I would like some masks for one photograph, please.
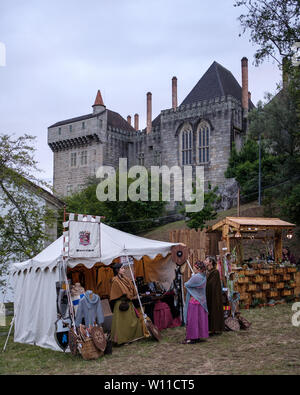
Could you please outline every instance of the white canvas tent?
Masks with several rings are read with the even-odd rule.
[[[55,340],[54,334],[55,330],[55,322],[57,318],[56,303],[56,283],[59,279],[59,267],[62,263],[63,235],[38,255],[27,261],[13,264],[11,269],[14,289],[15,326],[14,337],[15,342],[34,344],[46,348],[61,351]],[[81,263],[90,269],[97,263],[108,265],[115,259],[121,256],[133,256],[137,261],[144,256],[154,259],[159,254],[165,257],[170,254],[172,246],[178,244],[158,241],[135,236],[110,227],[101,223],[101,257],[89,259],[72,259],[68,260],[68,266],[72,268]],[[172,281],[175,275],[175,266],[170,255],[168,260],[163,260],[164,264],[157,268],[165,278],[167,277]]]

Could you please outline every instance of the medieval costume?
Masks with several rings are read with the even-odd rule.
[[[186,342],[193,341],[200,339],[209,337],[208,330],[208,312],[206,298],[206,278],[205,274],[199,272],[191,277],[185,284],[186,290],[187,290],[185,306],[184,311],[184,320],[186,324]]]
[[[216,268],[212,268],[212,269],[208,271],[206,289],[206,293],[208,312],[209,330],[211,333],[220,332],[224,331],[224,316],[222,296],[222,289],[220,277],[218,270]]]
[[[84,297],[80,300],[76,314],[75,324],[78,328],[82,322],[83,318],[85,326],[93,326],[96,324],[101,325],[104,321],[104,316],[101,303],[100,298],[97,294],[94,294],[91,290],[87,290],[84,295]]]
[[[111,331],[111,337],[113,342],[119,344],[127,343],[131,341],[144,337],[141,321],[138,316],[138,312],[134,307],[132,301],[136,296],[136,291],[132,281],[122,274],[119,273],[112,278],[112,283],[110,295],[110,301],[113,302],[113,317]]]

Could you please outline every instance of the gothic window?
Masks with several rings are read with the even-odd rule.
[[[87,151],[82,151],[81,154],[81,164],[82,166],[87,165]]]
[[[197,132],[197,148],[198,154],[197,152],[198,158],[198,162],[201,163],[208,163],[210,159],[209,154],[209,150],[210,132],[210,128],[208,124],[209,123],[203,122],[199,125]]]
[[[75,153],[71,153],[71,167],[76,167],[76,151]]]
[[[183,165],[187,165],[192,164],[193,134],[191,126],[188,124],[184,124],[186,125],[183,125],[182,129],[179,135],[180,140],[180,144],[181,164]]]

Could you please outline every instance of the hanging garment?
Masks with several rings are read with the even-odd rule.
[[[111,288],[111,281],[114,276],[113,274],[113,270],[109,267],[99,267],[97,271],[97,293],[101,298],[105,297],[109,297]]]
[[[94,293],[90,290],[85,292],[84,297],[80,300],[76,316],[75,323],[78,328],[84,318],[84,326],[92,326],[96,323],[100,325],[104,322],[104,316],[101,304],[100,297]]]

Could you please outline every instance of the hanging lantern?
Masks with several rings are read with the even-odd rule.
[[[242,236],[240,232],[238,230],[235,234],[235,238],[241,238]]]
[[[292,239],[293,235],[293,231],[291,230],[290,229],[287,233],[286,237],[289,239]]]

